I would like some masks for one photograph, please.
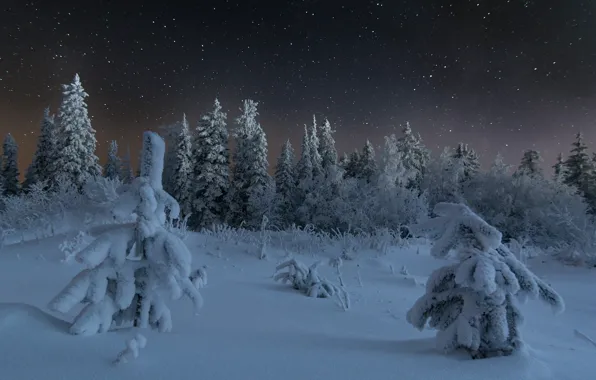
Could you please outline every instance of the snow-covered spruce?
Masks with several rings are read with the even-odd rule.
[[[141,176],[125,187],[112,212],[115,218],[123,219],[136,214],[136,222],[128,225],[117,226],[101,235],[92,243],[76,255],[77,261],[87,266],[70,283],[65,289],[50,302],[50,309],[64,314],[80,303],[87,304],[74,320],[70,330],[73,334],[89,335],[108,331],[112,326],[131,323],[135,326],[145,328],[150,326],[168,332],[172,327],[170,311],[165,302],[167,298],[178,299],[184,294],[192,300],[196,311],[202,306],[202,298],[195,285],[198,273],[191,274],[191,254],[179,238],[164,228],[167,208],[171,218],[177,218],[180,206],[162,187],[162,176],[165,145],[163,140],[154,132],[144,132]]]
[[[524,347],[519,328],[523,320],[517,301],[529,298],[538,298],[550,305],[556,313],[564,310],[564,303],[560,296],[519,261],[501,243],[501,233],[482,219],[463,204],[447,203],[438,203],[433,210],[437,217],[423,224],[412,226],[411,231],[420,234],[426,233],[436,239],[430,254],[439,258],[445,258],[452,249],[456,250],[460,262],[440,268],[431,274],[427,283],[426,294],[419,298],[407,314],[407,321],[422,331],[428,320],[431,328],[437,329],[437,343],[439,348],[447,352],[462,348],[467,350],[473,358],[484,358],[494,356],[509,355]]]
[[[302,263],[294,259],[290,259],[280,264],[276,268],[276,273],[274,277],[275,281],[280,281],[284,283],[289,283],[296,289],[310,297],[315,298],[330,298],[336,296],[340,301],[344,309],[348,309],[350,304],[349,300],[349,296],[343,288],[337,286],[331,282],[320,276],[317,269],[321,262],[315,263],[309,267]]]

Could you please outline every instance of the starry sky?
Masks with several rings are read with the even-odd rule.
[[[409,120],[433,152],[463,140],[477,150],[486,165],[500,151],[510,163],[517,163],[524,149],[538,149],[550,167],[559,151],[567,152],[576,132],[583,131],[591,148],[596,136],[596,31],[593,24],[596,2],[588,0],[452,0],[312,0],[292,1],[220,0],[182,1],[38,0],[3,0],[0,8],[0,134],[13,133],[21,148],[21,168],[27,167],[33,152],[43,110],[48,104],[55,112],[60,100],[60,84],[70,82],[78,72],[89,96],[89,112],[99,140],[98,156],[105,158],[108,140],[114,139],[136,151],[140,146],[140,132],[177,121],[186,112],[192,127],[217,96],[231,117],[237,117],[241,100],[248,97],[260,102],[260,121],[268,135],[272,165],[283,141],[289,137],[298,148],[304,123],[310,123],[313,113],[331,120],[340,152],[363,146],[365,138],[380,146],[385,135],[400,131],[400,125]]]

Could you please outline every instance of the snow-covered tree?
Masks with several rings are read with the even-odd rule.
[[[514,174],[515,176],[523,175],[539,177],[543,176],[541,165],[542,159],[538,151],[534,150],[526,150],[523,155],[521,162],[518,168]]]
[[[85,98],[89,95],[83,90],[78,73],[71,84],[63,85],[63,97],[58,113],[59,137],[58,149],[59,155],[51,163],[52,182],[57,178],[62,177],[70,181],[80,189],[88,180],[101,174],[101,167],[98,162],[98,158],[95,154],[96,144],[95,131],[92,127],[88,114]]]
[[[130,150],[130,146],[127,146],[127,150],[124,156],[121,161],[122,162],[121,171],[121,178],[123,182],[123,183],[128,184],[132,183],[135,177],[134,172],[132,166]]]
[[[357,178],[363,179],[367,182],[371,182],[377,175],[377,164],[375,158],[375,153],[374,148],[371,142],[367,139],[361,154],[359,158],[359,170],[357,174]]]
[[[10,133],[5,136],[3,144],[3,160],[2,174],[4,191],[4,195],[17,195],[20,190],[18,163],[18,147],[16,142]]]
[[[118,146],[117,141],[113,140],[110,143],[108,150],[108,154],[106,163],[104,167],[104,177],[114,180],[115,179],[120,179],[122,163],[118,155]]]
[[[177,138],[182,126],[179,121],[174,123],[166,125],[160,127],[160,134],[164,139],[166,143],[166,151],[164,161],[164,167],[163,178],[164,188],[167,192],[172,193],[174,186],[174,176],[176,164],[177,150]]]
[[[407,314],[407,321],[421,331],[429,321],[430,328],[438,329],[437,344],[440,349],[447,352],[463,348],[474,358],[508,355],[523,348],[523,342],[520,332],[523,316],[517,302],[536,297],[548,304],[557,312],[563,311],[564,305],[562,298],[548,285],[529,270],[501,243],[501,233],[482,219],[463,204],[439,203],[433,208],[437,217],[424,224],[412,226],[411,231],[417,234],[429,234],[436,239],[431,251],[432,255],[438,258],[445,258],[453,248],[460,262],[435,270],[428,279],[425,295],[419,298]]]
[[[50,171],[51,162],[57,158],[59,153],[57,150],[58,146],[58,132],[54,117],[50,112],[50,108],[45,108],[36,149],[32,162],[27,172],[24,187],[28,188],[32,185],[39,182],[49,181],[53,175]]]
[[[361,153],[356,149],[345,157],[343,161],[344,175],[345,178],[360,178],[361,166]]]
[[[276,200],[277,213],[281,225],[289,225],[294,222],[294,211],[296,198],[296,185],[294,155],[294,151],[288,139],[283,145],[281,153],[278,159],[275,174]]]
[[[575,188],[582,194],[587,194],[590,192],[591,178],[591,174],[594,169],[593,164],[587,152],[587,147],[583,139],[582,133],[577,133],[576,140],[572,145],[573,147],[569,156],[564,164],[565,172],[564,183]]]
[[[423,145],[420,135],[415,135],[412,130],[408,121],[403,129],[403,136],[398,139],[397,144],[398,151],[400,152],[400,158],[399,163],[402,168],[400,177],[398,179],[400,185],[409,188],[420,189],[425,172],[430,159],[430,153],[427,148]]]
[[[227,115],[223,111],[219,101],[215,99],[213,110],[202,117],[197,128],[194,143],[193,154],[194,164],[193,185],[194,199],[192,207],[193,211],[193,216],[191,220],[191,225],[196,228],[205,227],[224,222],[229,209],[228,202],[228,195],[230,191],[230,177],[228,140],[229,136],[227,125]]]
[[[334,132],[328,119],[326,119],[324,123],[321,127],[319,131],[319,154],[321,158],[321,165],[324,171],[326,171],[330,168],[337,166],[338,156],[337,151],[335,145],[335,141],[333,137]]]
[[[494,174],[495,175],[507,175],[511,168],[511,166],[505,163],[504,158],[500,153],[498,153],[495,158],[490,168],[490,173]]]
[[[251,227],[259,226],[264,212],[260,197],[275,188],[268,173],[267,144],[265,133],[256,119],[258,115],[257,108],[258,103],[251,100],[245,100],[241,109],[241,115],[236,121],[238,127],[235,131],[236,149],[233,159],[233,179],[231,192],[230,213],[230,222],[234,225],[239,225],[244,222]]]
[[[448,201],[451,202],[457,201],[458,202],[462,201],[461,192],[462,192],[461,183],[463,182],[464,168],[462,160],[453,159],[453,151],[447,146],[439,156],[430,161],[428,168],[428,174],[423,179],[423,188],[426,192],[428,196],[429,204],[432,208],[436,203]]]
[[[399,178],[403,177],[403,167],[400,162],[401,156],[399,151],[395,134],[391,134],[390,136],[385,136],[384,140],[385,140],[380,160],[379,171],[377,179],[377,183],[380,189],[391,191],[396,187]]]
[[[553,166],[554,171],[553,180],[558,183],[563,183],[566,176],[566,171],[565,164],[562,153],[559,153],[557,156],[556,162]]]
[[[91,335],[109,330],[113,325],[132,324],[140,328],[153,327],[165,332],[172,329],[171,311],[166,304],[166,298],[179,299],[183,294],[192,299],[196,311],[202,306],[202,298],[193,280],[197,273],[191,273],[192,257],[185,244],[175,235],[165,228],[167,208],[170,218],[177,218],[179,210],[178,203],[162,188],[162,177],[165,146],[163,139],[153,132],[145,132],[143,136],[143,151],[141,175],[130,185],[125,185],[121,197],[112,211],[116,219],[126,219],[133,215],[137,217],[135,225],[119,225],[101,235],[92,243],[76,255],[77,261],[85,265],[85,269],[72,279],[69,285],[52,300],[49,306],[51,310],[65,313],[81,303],[86,304],[75,319],[70,329],[71,334]]]
[[[474,176],[480,170],[480,165],[479,158],[475,151],[466,144],[462,143],[459,143],[458,146],[453,153],[452,158],[455,165],[461,168],[462,174],[460,178],[460,182],[465,182]]]
[[[184,217],[190,215],[192,203],[191,187],[192,183],[193,167],[192,148],[191,137],[187,120],[184,113],[179,132],[175,142],[175,146],[176,156],[174,166],[174,170],[172,174],[172,185],[171,194],[179,203],[181,210],[181,215]]]
[[[318,132],[318,128],[316,118],[313,114],[313,123],[310,130],[309,135],[309,142],[308,146],[309,148],[312,165],[313,179],[320,181],[323,174],[322,157],[320,153],[320,142]]]

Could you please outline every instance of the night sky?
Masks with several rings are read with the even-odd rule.
[[[464,140],[477,150],[486,164],[500,151],[510,163],[517,163],[524,149],[539,149],[549,167],[560,150],[567,153],[576,131],[583,131],[591,148],[596,136],[596,31],[594,25],[596,2],[572,0],[479,0],[435,1],[413,0],[348,1],[332,0],[275,1],[227,0],[164,1],[49,1],[2,0],[0,18],[0,135],[11,131],[21,146],[21,168],[28,166],[44,108],[50,104],[54,112],[60,101],[60,84],[70,82],[78,72],[89,95],[89,111],[99,139],[98,153],[103,160],[109,139],[138,150],[141,131],[177,121],[185,111],[192,125],[210,107],[216,95],[234,119],[242,99],[251,98],[260,102],[260,120],[268,136],[271,158],[279,152],[282,141],[289,137],[298,149],[304,123],[309,123],[313,113],[331,120],[340,152],[362,146],[366,138],[380,146],[384,135],[400,131],[400,125],[408,120],[432,150]]]

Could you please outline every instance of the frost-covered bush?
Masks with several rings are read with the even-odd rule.
[[[70,282],[68,286],[50,302],[50,309],[64,314],[80,303],[86,304],[75,319],[70,329],[73,334],[89,335],[107,331],[115,324],[131,323],[142,328],[150,326],[168,332],[172,327],[170,311],[166,304],[166,298],[177,299],[184,295],[192,299],[196,311],[202,306],[202,299],[191,277],[191,255],[184,243],[175,235],[166,229],[166,208],[170,217],[177,218],[179,211],[178,203],[162,189],[162,176],[165,145],[162,139],[154,132],[144,132],[141,176],[121,189],[121,195],[112,210],[115,219],[127,219],[136,214],[136,222],[119,226],[102,234],[92,243],[76,255],[76,260],[87,267]]]
[[[421,225],[413,226],[411,230],[419,234],[427,233],[436,240],[430,252],[434,257],[445,258],[453,248],[460,262],[435,270],[428,279],[425,294],[419,298],[407,314],[407,321],[422,331],[429,320],[429,326],[438,330],[437,343],[440,349],[448,352],[460,348],[468,351],[473,358],[508,355],[524,347],[519,328],[524,319],[517,303],[528,298],[537,298],[549,304],[554,311],[561,312],[564,308],[563,300],[557,293],[522,264],[501,242],[502,235],[497,229],[487,223],[463,204],[439,203],[433,208],[437,217]]]
[[[479,174],[467,184],[463,194],[467,204],[492,225],[501,231],[506,239],[527,240],[529,244],[545,249],[555,246],[581,252],[587,258],[596,256],[596,242],[593,237],[596,227],[587,213],[588,207],[584,200],[571,187],[536,176],[519,175],[513,176],[494,170]]]
[[[337,296],[345,310],[349,307],[349,299],[347,294],[344,290],[321,276],[318,272],[317,268],[321,262],[317,262],[309,267],[293,258],[278,265],[276,268],[277,273],[274,277],[275,280],[291,284],[293,288],[305,294],[309,297],[318,298],[329,298]]]

